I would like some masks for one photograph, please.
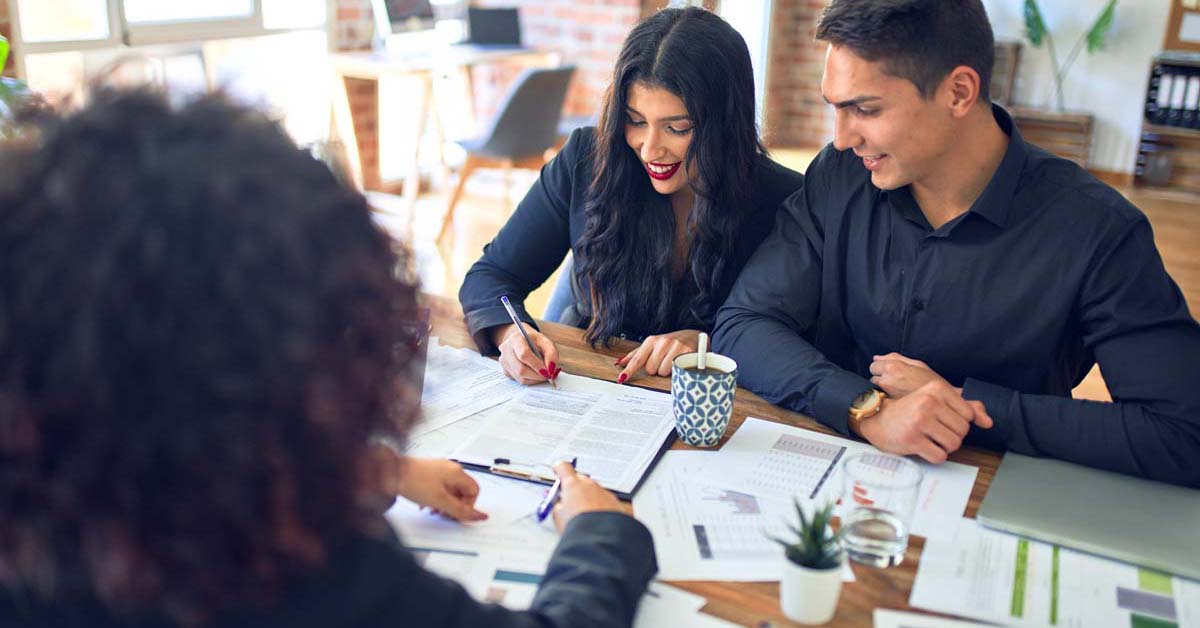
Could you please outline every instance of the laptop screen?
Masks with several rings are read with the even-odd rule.
[[[518,10],[514,8],[486,8],[468,7],[467,13],[468,23],[469,43],[480,45],[500,45],[517,46],[521,45],[521,37]]]

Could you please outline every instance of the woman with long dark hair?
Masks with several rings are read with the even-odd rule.
[[[617,337],[641,341],[639,347],[617,361],[621,383],[640,370],[666,376],[676,355],[695,350],[699,332],[708,331],[738,272],[772,228],[778,206],[801,185],[802,176],[771,161],[759,140],[755,119],[753,75],[748,49],[742,37],[723,19],[700,8],[665,9],[636,25],[623,44],[597,127],[576,130],[466,276],[460,295],[470,331],[484,354],[499,354],[505,373],[527,385],[555,378],[559,371],[554,343],[533,329],[529,333],[545,359],[540,361],[527,346],[498,299],[506,294],[526,323],[534,323],[520,303],[552,274],[569,250],[573,252],[572,291],[575,297],[559,321],[586,328],[586,338],[594,344],[608,344]]]

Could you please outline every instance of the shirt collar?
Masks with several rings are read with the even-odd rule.
[[[978,215],[995,225],[1002,228],[1007,225],[1012,205],[1026,160],[1027,146],[1009,113],[999,105],[992,103],[992,113],[997,123],[1009,139],[1004,157],[984,190],[968,211]],[[877,194],[887,199],[909,219],[928,228],[928,224],[911,195],[910,185],[892,191],[878,190]],[[955,224],[962,222],[956,218]]]
[[[1006,227],[1026,159],[1027,151],[1026,144],[1008,112],[999,105],[992,103],[992,113],[1001,130],[1010,137],[1004,157],[983,192],[968,211],[977,214],[999,227]]]

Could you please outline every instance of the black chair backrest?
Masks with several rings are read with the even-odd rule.
[[[569,82],[575,70],[575,66],[564,66],[559,68],[526,70],[517,80],[495,118],[489,132],[484,135],[486,139],[478,152],[490,156],[516,159],[539,154],[554,145],[557,141],[559,124]]]

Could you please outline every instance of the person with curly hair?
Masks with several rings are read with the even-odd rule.
[[[674,357],[696,351],[699,333],[711,331],[715,315],[743,266],[771,230],[782,202],[803,183],[803,176],[772,161],[758,138],[751,57],[743,37],[719,16],[698,7],[662,10],[639,23],[624,40],[603,105],[598,127],[576,129],[466,276],[459,294],[471,333],[483,354],[497,355],[507,376],[524,384],[535,384],[557,376],[557,347],[536,329],[529,334],[545,361],[540,360],[525,342],[498,299],[506,294],[526,324],[535,325],[522,303],[573,252],[560,284],[570,288],[563,298],[556,289],[545,319],[586,328],[585,337],[596,346],[621,338],[641,343],[617,362],[619,384],[638,374],[669,375]]]
[[[409,256],[374,224],[365,201],[261,114],[212,96],[173,108],[161,93],[102,90],[78,113],[44,112],[19,139],[0,148],[0,441],[0,624],[7,626],[561,626],[629,626],[639,597],[656,568],[650,533],[623,512],[613,494],[562,466],[563,493],[554,518],[563,534],[531,610],[521,613],[476,602],[459,586],[423,570],[379,515],[394,493],[461,519],[481,519],[473,504],[479,487],[459,466],[448,461],[409,459],[370,443],[381,434],[401,440],[418,415],[412,328],[417,310],[416,287],[408,278]]]

